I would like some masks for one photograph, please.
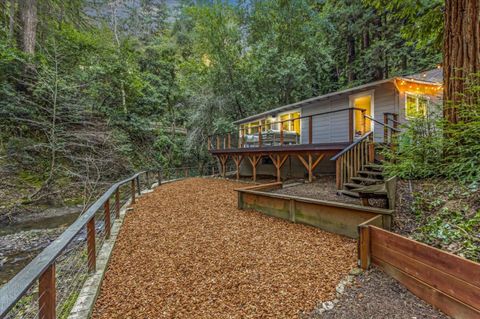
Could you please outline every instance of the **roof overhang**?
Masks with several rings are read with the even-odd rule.
[[[259,119],[263,118],[270,115],[279,113],[284,112],[298,108],[307,106],[319,101],[325,100],[339,95],[350,93],[368,88],[370,88],[390,82],[392,82],[397,78],[391,78],[389,79],[381,80],[351,88],[339,91],[333,92],[294,103],[275,108],[271,110],[254,115],[233,122],[233,124],[241,124],[253,121]]]

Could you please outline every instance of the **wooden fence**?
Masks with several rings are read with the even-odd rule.
[[[268,215],[284,219],[317,227],[327,231],[343,235],[352,238],[358,238],[358,233],[357,228],[360,223],[367,221],[378,216],[381,227],[389,229],[391,224],[391,210],[329,201],[319,200],[266,192],[266,190],[271,190],[277,188],[282,188],[282,182],[268,184],[250,187],[236,190],[238,193],[238,205],[239,209],[254,209]]]
[[[365,269],[371,264],[378,266],[409,289],[414,294],[451,316],[455,318],[469,319],[480,318],[480,264],[468,260],[452,254],[415,241],[374,226],[378,221],[373,219],[359,226],[360,237],[359,242],[361,267]]]

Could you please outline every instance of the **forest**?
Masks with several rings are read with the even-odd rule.
[[[325,93],[373,81],[433,68],[441,62],[443,1],[326,0],[272,1],[182,1],[173,4],[156,0],[3,0],[0,24],[0,164],[6,203],[1,205],[4,211],[14,209],[20,203],[55,203],[84,201],[108,183],[132,171],[148,167],[203,166],[212,161],[206,149],[207,135],[232,129],[231,121],[268,109]],[[8,185],[22,190],[22,196],[9,196]]]

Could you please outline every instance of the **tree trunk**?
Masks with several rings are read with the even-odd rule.
[[[15,17],[15,0],[10,0],[10,4],[9,27],[9,36],[12,40],[13,39],[15,30],[14,31]]]
[[[445,119],[453,123],[458,122],[458,113],[453,106],[462,99],[466,99],[467,103],[475,97],[461,96],[464,94],[469,75],[480,71],[480,4],[478,0],[446,0],[444,22],[445,20],[444,43],[444,102],[445,100],[444,115]]]
[[[36,35],[37,23],[38,23],[37,16],[37,0],[20,0],[20,12],[22,23],[22,47],[23,51],[29,54],[34,54],[35,52]]]

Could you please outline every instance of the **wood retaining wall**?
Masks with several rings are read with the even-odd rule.
[[[359,263],[363,269],[368,269],[372,265],[376,265],[402,284],[415,295],[454,318],[465,319],[480,319],[480,264],[407,238],[389,231],[392,220],[392,211],[388,210],[298,197],[265,192],[281,188],[283,183],[272,183],[237,189],[238,195],[238,208],[243,209],[253,209],[269,215],[314,226],[335,233],[358,239]]]
[[[380,216],[381,221],[379,225],[384,228],[390,229],[392,211],[384,209],[312,199],[273,193],[264,191],[282,188],[282,183],[271,183],[262,185],[249,187],[241,189],[237,189],[238,195],[238,205],[239,209],[253,209],[264,213],[268,215],[284,219],[317,227],[327,231],[343,235],[352,238],[358,238],[358,225],[375,217]]]
[[[369,224],[360,226],[360,238],[359,243],[361,265],[365,270],[371,263],[377,266],[401,283],[417,296],[454,318],[471,319],[480,319],[480,264],[468,260],[452,254],[418,242]]]

